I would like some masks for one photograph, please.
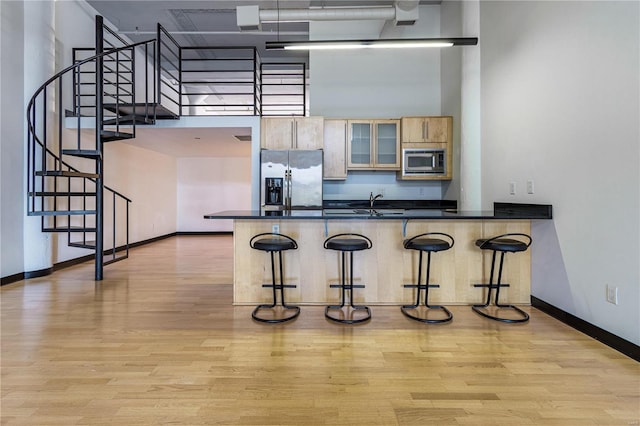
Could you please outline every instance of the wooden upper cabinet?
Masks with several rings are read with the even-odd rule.
[[[348,125],[347,120],[339,119],[326,119],[324,122],[324,155],[323,178],[327,180],[345,180],[347,177],[347,143]]]
[[[267,117],[261,119],[261,148],[274,150],[293,149],[307,150],[322,149],[324,141],[323,135],[324,131],[324,119],[321,117]]]
[[[401,124],[402,141],[401,145],[402,149],[433,149],[444,150],[445,154],[445,175],[431,174],[403,176],[400,172],[397,177],[402,180],[451,180],[453,176],[453,118],[450,116],[432,116],[430,117],[401,117]]]
[[[449,138],[452,117],[401,117],[401,139],[403,143],[447,143]]]
[[[349,133],[347,147],[348,169],[361,169],[370,170],[375,169],[400,170],[400,165],[399,120],[394,119],[390,120],[348,120],[348,126]]]

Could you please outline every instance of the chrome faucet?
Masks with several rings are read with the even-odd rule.
[[[372,192],[371,191],[369,200],[370,204],[370,209],[373,209],[374,202],[379,198],[382,198],[383,196],[382,194],[378,194],[374,196]]]

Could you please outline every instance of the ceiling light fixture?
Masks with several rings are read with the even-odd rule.
[[[266,50],[328,50],[351,49],[399,48],[436,48],[466,45],[477,45],[479,39],[475,37],[465,37],[463,38],[435,38],[413,39],[381,39],[359,40],[334,40],[312,41],[291,41],[287,42],[279,41],[265,43]]]

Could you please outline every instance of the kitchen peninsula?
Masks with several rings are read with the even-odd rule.
[[[453,208],[398,208],[397,204],[374,209],[362,202],[335,204],[325,202],[324,209],[274,212],[270,211],[226,211],[204,215],[205,219],[234,219],[234,305],[250,305],[269,302],[270,293],[262,288],[261,284],[269,282],[271,273],[269,257],[249,247],[249,240],[256,234],[273,231],[275,227],[298,242],[298,249],[285,252],[284,261],[284,284],[296,284],[297,288],[287,289],[287,302],[294,304],[323,305],[338,300],[338,291],[328,286],[339,281],[339,254],[323,248],[323,241],[329,236],[340,233],[361,233],[373,241],[373,249],[359,252],[354,262],[354,284],[365,284],[356,294],[356,303],[365,302],[370,305],[398,305],[413,300],[415,290],[404,288],[403,284],[416,283],[418,255],[413,251],[403,249],[403,239],[425,232],[443,232],[452,235],[455,240],[454,249],[436,254],[432,262],[431,281],[442,286],[430,293],[430,302],[442,304],[468,304],[481,302],[485,294],[483,289],[474,288],[473,284],[487,282],[490,273],[491,256],[475,247],[475,240],[507,233],[530,233],[531,220],[551,219],[551,206],[502,203],[495,203],[493,211],[477,212],[458,211]],[[505,264],[503,282],[512,283],[512,287],[501,289],[501,300],[507,303],[530,304],[530,250],[511,257]]]

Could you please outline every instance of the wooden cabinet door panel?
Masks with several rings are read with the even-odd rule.
[[[294,149],[306,149],[308,150],[323,149],[323,142],[324,119],[321,117],[306,117],[304,118],[296,118],[294,122]]]
[[[345,180],[347,177],[347,120],[334,119],[324,120],[324,167],[323,169],[324,179],[339,180]]]
[[[416,143],[420,142],[429,143],[446,143],[448,139],[449,127],[449,117],[402,117],[401,122],[402,143]]]
[[[293,133],[294,131],[293,120],[290,118],[270,117],[261,119],[261,148],[274,150],[293,149]]]

